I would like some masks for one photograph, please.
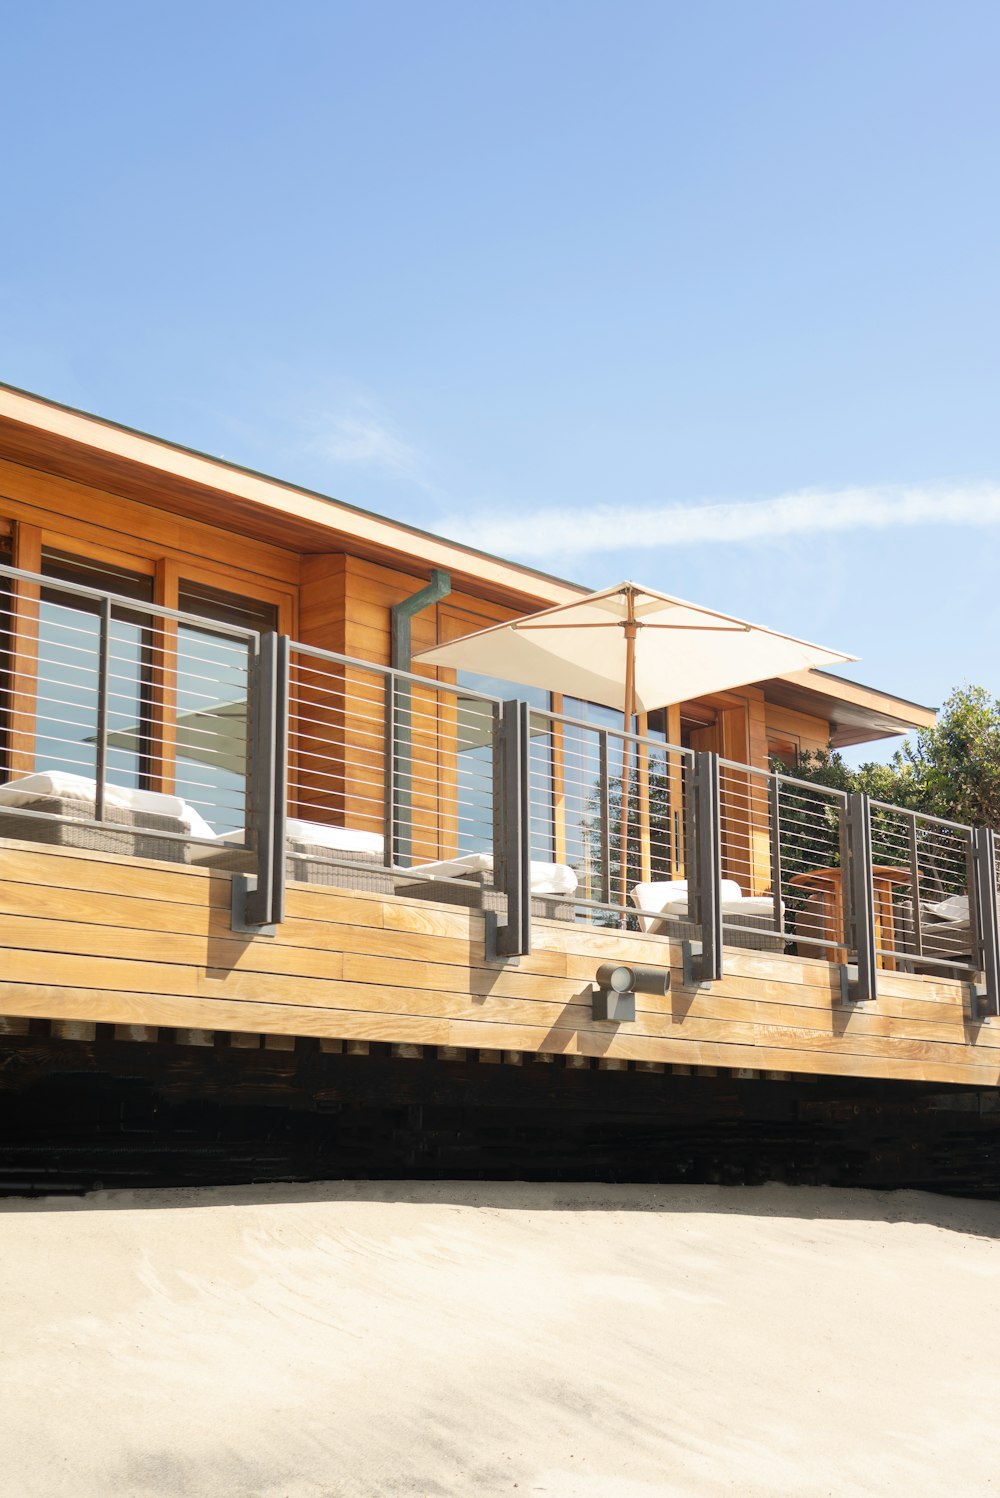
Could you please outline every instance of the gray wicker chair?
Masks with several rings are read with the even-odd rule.
[[[385,868],[380,857],[372,852],[333,849],[328,846],[292,837],[287,842],[289,853],[286,877],[297,882],[379,894],[391,894],[395,891],[392,872]]]
[[[338,849],[303,838],[295,836],[286,838],[286,878],[292,882],[380,894],[393,894],[393,875],[383,865],[380,856],[376,852]],[[201,848],[192,854],[192,862],[221,871],[252,873],[256,865],[253,849],[234,842],[222,842],[216,847]]]
[[[700,927],[688,918],[687,882],[665,881],[658,884],[636,885],[631,892],[630,898],[640,912],[638,925],[648,934],[665,936],[676,941],[698,941],[703,938]],[[776,928],[773,915],[758,912],[753,914],[730,910],[724,900],[722,919],[724,945],[749,950],[781,953],[785,951],[786,939]],[[673,888],[679,891],[671,906],[657,908],[654,902]],[[673,909],[678,913],[664,914],[664,909]],[[737,904],[735,898],[727,904]]]
[[[487,881],[492,877],[485,873],[471,873],[454,881],[439,879],[395,879],[395,893],[410,898],[462,906],[470,909],[493,912],[502,917],[506,915],[506,895]],[[551,895],[532,895],[531,900],[531,913],[533,917],[574,922],[576,913],[576,905],[570,897]]]
[[[724,914],[722,918],[723,924],[723,945],[740,949],[776,953],[784,953],[787,940],[775,928],[774,920],[765,916]],[[661,935],[677,941],[701,941],[701,930],[697,924],[683,918],[665,917],[653,922],[650,928],[651,934]]]
[[[37,797],[15,807],[0,807],[0,838],[180,863],[188,862],[187,827],[180,819],[139,810],[106,807],[102,826],[85,825],[95,817],[95,802],[61,797]],[[155,836],[158,833],[177,833],[178,837]]]
[[[962,965],[972,963],[972,936],[970,919],[942,919],[934,910],[935,901],[920,901],[921,950],[923,958],[933,958]],[[916,952],[916,935],[912,900],[899,901],[894,907],[895,945],[898,952],[912,954],[897,959],[897,966],[900,970],[918,974],[933,975],[945,972],[937,962],[923,962]]]

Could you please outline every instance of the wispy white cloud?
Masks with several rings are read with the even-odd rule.
[[[355,415],[341,415],[317,422],[310,446],[331,463],[388,470],[412,478],[419,478],[422,462],[419,451],[396,434],[386,422],[368,411]]]
[[[582,556],[638,546],[661,549],[695,545],[729,544],[778,539],[819,532],[906,528],[920,526],[990,526],[1000,524],[1000,484],[985,483],[976,485],[912,487],[894,486],[805,491],[757,501],[636,507],[618,504],[576,508],[544,508],[531,513],[499,513],[445,518],[436,528],[463,542],[494,553],[535,559],[550,556]]]

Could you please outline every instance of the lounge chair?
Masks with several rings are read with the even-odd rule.
[[[919,904],[922,957],[964,964],[972,964],[972,936],[968,895],[952,895],[940,900],[921,900]],[[925,974],[946,973],[938,962],[925,963],[917,956],[912,899],[898,902],[894,909],[895,949],[900,952],[914,955],[897,958],[897,965],[901,970]]]
[[[171,862],[188,862],[190,838],[214,839],[214,833],[198,812],[180,797],[106,784],[102,826],[86,825],[96,817],[96,784],[93,779],[67,772],[37,772],[0,785],[0,837]],[[175,837],[155,835],[173,832]]]
[[[723,880],[721,884],[723,935],[724,945],[759,951],[784,952],[785,939],[775,928],[774,905],[772,897],[745,896],[736,881]],[[700,927],[690,920],[688,880],[639,883],[631,890],[631,898],[638,911],[637,919],[641,930],[649,934],[665,935],[677,941],[701,939]]]
[[[295,882],[390,895],[393,891],[392,873],[384,867],[384,840],[377,834],[296,818],[288,818],[286,824],[287,878]],[[254,863],[252,851],[247,848],[245,829],[223,835],[218,841],[223,846],[208,852],[200,861],[216,868],[252,872]]]
[[[396,869],[396,893],[412,898],[436,901],[504,914],[506,909],[506,895],[493,886],[494,862],[492,854],[481,852],[403,869]],[[533,916],[573,922],[577,907],[572,898],[578,886],[577,874],[568,865],[532,860],[530,866],[531,912]]]

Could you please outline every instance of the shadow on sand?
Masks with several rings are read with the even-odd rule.
[[[796,1220],[916,1223],[991,1238],[1000,1238],[1000,1203],[961,1199],[908,1190],[890,1191],[770,1184],[754,1186],[619,1185],[602,1183],[353,1180],[252,1185],[109,1190],[71,1197],[8,1198],[0,1202],[0,1215],[46,1212],[193,1211],[206,1207],[295,1205],[368,1202],[408,1205],[448,1205],[514,1212],[565,1212],[742,1215]]]

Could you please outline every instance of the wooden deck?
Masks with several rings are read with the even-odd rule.
[[[534,923],[534,952],[517,966],[486,962],[483,916],[456,907],[296,884],[289,885],[286,919],[274,938],[236,936],[230,929],[230,875],[94,853],[12,842],[0,844],[0,1016],[78,1022],[458,1048],[485,1053],[538,1053],[646,1063],[993,1085],[1000,1081],[1000,1024],[971,1024],[966,984],[900,974],[882,974],[877,1004],[847,1008],[840,1001],[839,970],[823,961],[727,949],[725,979],[711,987],[684,989],[680,947],[661,939],[539,920]],[[663,1000],[638,996],[636,1022],[616,1026],[591,1019],[591,987],[598,964],[608,959],[659,964],[670,958],[673,990]]]

